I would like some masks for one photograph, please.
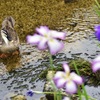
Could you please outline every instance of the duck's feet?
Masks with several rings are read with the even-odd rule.
[[[3,58],[1,59],[13,56],[19,56],[20,52],[21,51],[17,50],[12,52],[6,53],[1,53],[0,51],[0,58]]]
[[[3,53],[1,55],[0,53],[0,58],[5,58],[9,56]]]

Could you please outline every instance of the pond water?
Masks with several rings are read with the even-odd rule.
[[[15,63],[12,59],[14,58],[8,59],[11,60],[13,64],[11,65],[9,63],[9,61],[2,60],[0,63],[1,69],[2,71],[2,67],[4,72],[0,74],[0,100],[10,100],[6,98],[9,98],[15,96],[13,95],[22,94],[26,96],[27,100],[41,100],[39,99],[45,95],[37,95],[35,94],[33,98],[26,95],[27,90],[31,89],[39,91],[42,91],[44,87],[45,82],[45,78],[44,81],[42,78],[41,80],[38,78],[41,72],[49,67],[49,62],[47,58],[46,52],[37,50],[37,48],[25,43],[21,43],[20,46],[20,52],[21,54]],[[95,37],[94,34],[94,25],[96,25],[100,23],[100,20],[91,6],[87,8],[78,8],[80,9],[75,8],[71,17],[67,18],[66,19],[67,22],[66,27],[64,30],[63,27],[58,27],[57,29],[62,31],[67,32],[67,36],[65,41],[64,42],[65,46],[63,50],[54,58],[54,63],[58,63],[57,64],[64,62],[62,61],[65,61],[77,58],[82,58],[91,62],[100,52],[100,48],[96,45],[99,43]],[[88,86],[87,84],[86,89],[87,91],[89,95],[90,95],[98,100],[100,100],[100,86],[95,87],[93,86]],[[14,70],[10,71],[10,72],[6,70],[6,68],[10,70],[11,66],[14,68]],[[95,91],[90,91],[93,89]]]

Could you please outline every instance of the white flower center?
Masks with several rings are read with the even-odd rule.
[[[71,78],[70,73],[64,73],[66,74],[61,76],[67,81],[71,81],[72,80],[72,76]]]
[[[52,41],[53,43],[53,38],[51,34],[49,33],[45,34],[44,36],[48,41]]]

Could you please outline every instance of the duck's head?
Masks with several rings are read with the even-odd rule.
[[[14,22],[14,20],[11,16],[6,18],[5,19],[2,23],[2,27],[0,33],[0,52],[10,52],[15,50],[18,49],[19,45],[19,39],[17,34],[14,29],[15,20]]]

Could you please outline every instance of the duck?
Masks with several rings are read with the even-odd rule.
[[[2,26],[0,32],[0,54],[5,53],[11,53],[19,49],[19,39],[18,35],[15,30],[14,28],[15,22],[14,18],[11,16],[6,17],[3,21],[2,24]]]

